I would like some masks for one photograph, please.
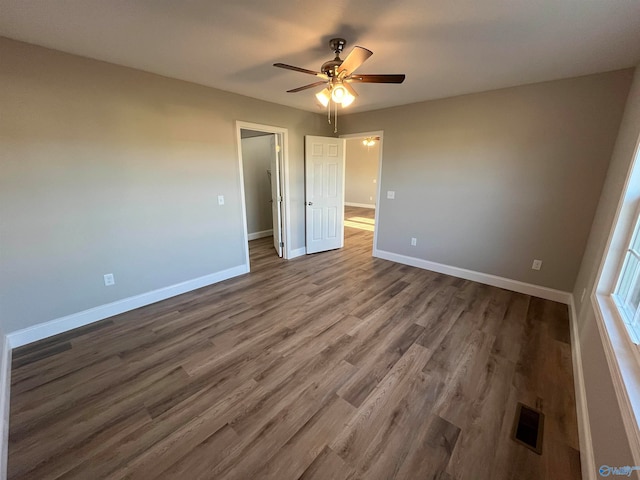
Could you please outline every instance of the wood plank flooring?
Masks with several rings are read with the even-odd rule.
[[[579,479],[580,471],[567,307],[563,305],[371,257],[373,210],[351,209],[346,211],[345,248],[284,262],[274,254],[270,238],[250,242],[252,273],[112,318],[14,351],[12,375],[9,464],[9,479],[323,479],[475,479]],[[545,415],[543,454],[539,456],[509,438],[518,401],[542,410]]]

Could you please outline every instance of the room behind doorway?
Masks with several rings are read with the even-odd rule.
[[[382,132],[375,132],[342,136],[346,139],[345,192],[345,218],[344,222],[345,228],[375,232],[377,214],[376,209],[378,201],[378,186],[381,167],[381,146]]]

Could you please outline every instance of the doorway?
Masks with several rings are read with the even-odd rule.
[[[246,264],[250,265],[249,242],[270,243],[273,247],[271,251],[274,257],[290,258],[290,247],[289,243],[290,233],[288,200],[287,196],[288,184],[287,130],[282,128],[245,122],[236,122],[244,227]]]
[[[370,238],[372,254],[377,243],[377,231],[380,195],[380,179],[382,171],[382,153],[383,131],[374,131],[339,136],[346,140],[345,195],[345,213],[344,217],[345,233],[345,241],[349,242],[349,237],[360,239],[360,237]]]

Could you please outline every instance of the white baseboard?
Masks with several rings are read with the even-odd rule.
[[[240,265],[232,268],[142,294],[131,297],[39,324],[11,333],[7,335],[11,348],[15,348],[104,319],[181,294],[219,282],[249,272],[249,265]]]
[[[566,304],[570,304],[571,298],[571,293],[497,276],[442,264],[417,258],[394,253],[377,249],[374,249],[373,256],[383,259],[424,269],[497,287]]]
[[[349,202],[345,202],[344,205],[347,206],[364,208],[375,209],[375,204],[368,204]]]
[[[578,325],[577,313],[575,307],[575,300],[572,294],[569,306],[572,359],[577,418],[582,476],[583,480],[596,480],[596,469],[589,418],[586,393],[582,363],[582,359]]]
[[[8,338],[4,335],[0,335],[1,348],[0,355],[0,414],[2,417],[2,425],[0,449],[0,479],[6,480],[7,476],[8,458],[9,417],[10,405],[11,362],[11,348]]]
[[[288,259],[292,259],[297,257],[306,255],[306,247],[302,247],[297,249],[291,250],[291,251]]]
[[[268,229],[270,230],[267,230],[251,233],[248,234],[248,239],[249,241],[258,239],[266,237],[273,236],[273,229]]]

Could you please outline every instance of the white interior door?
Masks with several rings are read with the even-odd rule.
[[[305,176],[306,198],[306,253],[309,254],[344,247],[344,181],[345,159],[345,140],[340,138],[309,136],[305,136]]]
[[[281,150],[278,135],[274,134],[271,141],[272,150],[271,163],[270,167],[271,173],[272,220],[273,224],[273,237],[274,247],[280,258],[283,256],[282,225],[282,197],[280,177],[280,164]]]

